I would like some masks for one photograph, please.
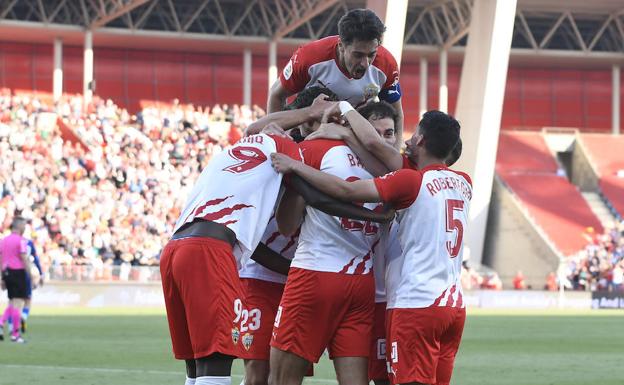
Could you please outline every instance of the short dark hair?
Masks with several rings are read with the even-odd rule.
[[[461,138],[459,138],[457,143],[449,155],[446,159],[445,164],[449,167],[456,163],[459,159],[461,157],[463,146]]]
[[[418,132],[423,135],[425,148],[428,153],[437,158],[446,159],[457,144],[460,136],[460,125],[458,121],[450,115],[440,111],[433,110],[425,113],[419,123],[418,128]]]
[[[321,94],[324,94],[328,96],[328,100],[335,101],[339,101],[338,96],[334,92],[329,89],[325,87],[316,86],[312,86],[305,89],[298,93],[295,99],[289,104],[285,106],[285,110],[292,110],[304,108],[310,106],[316,97],[317,97]]]
[[[370,102],[359,108],[357,110],[364,118],[368,120],[373,119],[380,119],[389,118],[393,120],[396,129],[398,117],[397,111],[392,105],[387,102],[383,101],[377,102]]]
[[[26,224],[26,221],[23,217],[17,216],[12,219],[11,226],[10,225],[11,230],[16,230],[21,226],[22,226]]]
[[[350,44],[354,41],[368,41],[377,40],[381,45],[382,36],[386,29],[385,25],[374,12],[368,9],[352,9],[343,16],[342,16],[338,23],[338,31],[341,42],[347,45]]]

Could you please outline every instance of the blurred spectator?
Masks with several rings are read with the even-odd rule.
[[[576,290],[622,290],[624,269],[624,220],[607,228],[603,234],[596,234],[592,228],[588,228],[585,233],[588,243],[584,250],[569,258],[567,262],[567,287]]]
[[[512,282],[515,290],[524,290],[527,288],[526,285],[525,278],[522,272],[523,271],[518,271]]]
[[[0,216],[0,232],[6,231],[14,215],[18,214],[32,221],[25,235],[33,238],[40,249],[43,269],[50,269],[84,279],[104,278],[116,266],[116,279],[132,279],[129,267],[157,265],[161,248],[171,233],[175,220],[193,182],[212,156],[240,138],[242,130],[265,112],[257,107],[217,105],[212,108],[184,105],[179,102],[147,104],[135,117],[109,100],[96,99],[83,113],[82,96],[65,96],[57,103],[49,106],[33,95],[12,95],[10,91],[2,90],[0,94]],[[56,125],[56,116],[61,117],[76,133],[86,148],[63,139]]]
[[[555,273],[554,272],[550,272],[547,276],[546,281],[546,285],[545,283],[544,289],[550,291],[557,291],[559,288],[557,277]]]
[[[496,272],[488,272],[483,279],[481,286],[482,289],[498,290],[502,290],[503,287],[502,282]]]

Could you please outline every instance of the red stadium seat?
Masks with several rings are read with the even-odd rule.
[[[580,139],[589,156],[591,162],[599,174],[599,185],[602,192],[620,215],[624,217],[624,178],[621,173],[624,173],[624,157],[621,155],[624,148],[624,135],[616,136],[608,134],[581,134]]]
[[[499,143],[496,168],[498,174],[509,188],[527,209],[529,214],[535,222],[562,253],[568,255],[575,253],[584,247],[587,242],[583,236],[584,228],[593,227],[598,233],[602,232],[602,226],[600,222],[575,186],[568,181],[565,177],[557,175],[558,164],[547,146],[542,134],[529,132],[502,132]]]

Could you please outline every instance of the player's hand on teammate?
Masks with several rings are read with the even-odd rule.
[[[288,173],[293,171],[299,162],[288,156],[284,154],[280,153],[271,153],[271,159],[273,167],[277,172],[282,173]]]
[[[314,120],[318,121],[322,119],[324,114],[326,110],[339,103],[335,101],[326,100],[330,97],[324,94],[321,94],[316,97],[312,103],[309,108],[310,117]]]
[[[282,137],[289,138],[289,136],[284,130],[284,129],[275,123],[271,122],[264,127],[261,132],[265,134],[280,136]]]
[[[332,102],[333,104],[328,106],[323,113],[321,120],[321,123],[330,123],[345,124],[345,121],[342,116],[339,106],[339,102]]]
[[[309,134],[305,139],[306,140],[322,139],[339,140],[343,140],[348,137],[351,133],[351,129],[342,125],[334,123],[322,123],[317,130]]]

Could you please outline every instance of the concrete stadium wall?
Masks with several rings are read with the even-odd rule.
[[[599,178],[598,176],[592,167],[587,152],[581,142],[577,139],[574,144],[572,153],[571,172],[570,179],[573,184],[579,187],[580,190],[584,192],[594,192],[599,191]]]
[[[513,200],[512,194],[502,183],[499,179],[495,177],[486,231],[487,236],[484,247],[483,263],[496,271],[499,275],[506,289],[511,287],[511,282],[519,269],[523,272],[527,285],[531,285],[534,289],[540,289],[544,287],[548,273],[557,271],[559,263],[558,257],[549,246]]]

